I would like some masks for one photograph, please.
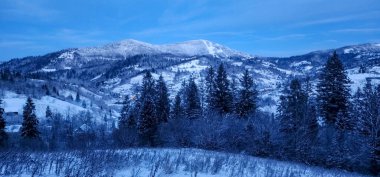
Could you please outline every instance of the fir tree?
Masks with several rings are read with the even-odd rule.
[[[170,108],[169,101],[169,95],[167,87],[162,75],[161,75],[157,83],[156,90],[158,93],[157,92],[157,97],[156,110],[158,118],[158,123],[167,122],[169,117]]]
[[[78,91],[76,94],[76,96],[75,101],[78,102],[80,102],[81,98],[80,100],[80,95]]]
[[[155,109],[155,103],[154,98],[155,90],[154,86],[155,86],[153,77],[149,71],[147,71],[144,76],[141,97],[141,108],[138,123],[138,131],[141,138],[144,144],[149,144],[147,145],[154,146],[155,144],[156,135],[157,127],[157,119]]]
[[[214,103],[215,103],[214,97],[215,89],[215,72],[212,66],[210,66],[207,70],[207,74],[205,80],[205,88],[206,96],[205,101],[207,105],[208,109],[214,109],[215,107]]]
[[[193,119],[198,118],[201,114],[201,108],[198,90],[198,88],[193,78],[190,78],[189,81],[186,91],[186,102],[185,106],[186,110],[186,114],[189,119]]]
[[[296,155],[295,151],[296,152],[301,150],[301,145],[300,141],[304,138],[302,133],[303,133],[302,129],[304,125],[306,115],[305,113],[307,110],[307,94],[303,91],[300,83],[298,79],[291,80],[289,91],[284,92],[284,94],[281,98],[281,102],[279,108],[281,109],[279,114],[280,122],[280,130],[283,134],[284,143],[286,152],[291,153],[288,155],[292,156]]]
[[[47,106],[46,109],[45,113],[45,117],[48,119],[51,119],[53,115],[52,110],[51,112],[50,106]]]
[[[5,133],[5,128],[6,124],[5,120],[3,116],[4,110],[1,106],[2,106],[2,99],[0,99],[0,147],[6,146],[5,145],[8,138],[6,131]]]
[[[352,123],[349,117],[348,111],[349,103],[349,99],[348,101],[350,95],[349,90],[349,80],[345,72],[344,67],[335,51],[332,56],[328,59],[320,76],[320,80],[317,86],[319,109],[320,115],[324,118],[326,123],[329,125],[335,126],[341,130],[346,129],[352,129]],[[339,111],[343,115],[339,117],[344,120],[337,120]]]
[[[25,138],[38,138],[40,133],[37,128],[39,122],[35,114],[35,106],[32,99],[29,96],[23,110],[23,121],[21,129],[21,136]]]
[[[237,114],[241,117],[246,117],[251,113],[255,112],[255,111],[257,107],[257,91],[252,78],[249,74],[248,70],[245,70],[244,74],[240,80],[241,86],[242,87],[239,92],[239,100],[237,104]]]
[[[130,110],[130,99],[128,95],[126,95],[122,104],[123,104],[123,106],[120,113],[119,121],[118,125],[119,129],[125,128],[131,126],[130,124],[134,124],[134,120],[129,120]]]
[[[174,103],[172,109],[172,117],[173,119],[177,119],[182,117],[183,110],[182,106],[181,101],[180,93],[177,93],[175,97]]]
[[[232,96],[229,84],[229,80],[228,80],[226,71],[223,64],[220,64],[218,68],[217,74],[215,80],[215,89],[212,95],[213,106],[216,111],[222,114],[230,113],[232,110],[232,102],[233,104]]]

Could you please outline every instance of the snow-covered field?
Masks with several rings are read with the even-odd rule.
[[[36,107],[36,113],[37,117],[41,118],[45,117],[45,113],[47,105],[48,106],[50,106],[51,110],[55,112],[58,112],[64,115],[68,113],[74,114],[82,111],[86,111],[87,109],[81,107],[62,100],[49,96],[42,96],[41,98],[37,99],[33,99],[34,102]],[[22,111],[27,99],[27,95],[17,94],[15,92],[5,91],[3,98],[3,107],[6,112],[18,112],[21,116],[23,111]]]
[[[37,152],[32,153],[26,152],[0,152],[0,176],[7,176],[11,177],[16,176],[108,176],[125,177],[168,176],[183,177],[187,176],[192,177],[231,177],[274,176],[278,177],[297,176],[317,176],[326,177],[349,176],[360,176],[362,175],[335,170],[331,170],[294,163],[271,160],[253,157],[245,155],[225,153],[194,149],[147,149],[142,148],[138,149],[81,151],[41,153]]]

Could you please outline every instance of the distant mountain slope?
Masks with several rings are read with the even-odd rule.
[[[280,58],[270,57],[259,57],[234,50],[216,43],[204,40],[195,40],[172,44],[156,45],[134,40],[126,40],[97,47],[93,47],[74,49],[67,49],[40,56],[15,59],[0,64],[0,70],[8,70],[19,73],[32,80],[24,80],[31,85],[35,85],[36,80],[55,86],[60,90],[70,90],[74,94],[80,90],[87,90],[92,94],[87,94],[88,104],[92,103],[97,104],[95,111],[103,110],[102,116],[109,109],[115,110],[122,96],[126,94],[132,94],[141,81],[144,70],[149,69],[153,70],[153,76],[157,78],[162,74],[167,82],[172,99],[181,86],[182,81],[187,80],[190,76],[194,77],[198,84],[202,83],[201,79],[205,74],[205,69],[211,66],[217,67],[221,62],[226,66],[230,79],[236,83],[245,69],[249,70],[258,86],[260,93],[260,108],[264,111],[275,112],[277,103],[282,86],[293,77],[305,78],[310,77],[312,84],[316,84],[318,73],[327,59],[333,51],[336,51],[346,67],[352,82],[353,89],[363,84],[368,77],[375,78],[380,77],[380,44],[365,44],[348,46],[336,49],[312,52],[304,55]],[[359,73],[359,67],[364,68],[365,73]],[[85,109],[95,109],[90,106]],[[21,83],[14,83],[15,87]],[[90,95],[98,95],[96,98]],[[60,100],[64,99],[61,94]],[[113,117],[118,116],[113,113]],[[35,93],[31,91],[27,93]]]

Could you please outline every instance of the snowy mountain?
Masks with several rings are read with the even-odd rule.
[[[304,78],[308,75],[315,86],[318,73],[331,53],[336,50],[343,62],[352,81],[353,90],[364,84],[367,78],[380,78],[380,44],[365,44],[349,46],[331,50],[317,51],[302,55],[283,58],[273,57],[255,57],[206,40],[195,40],[172,44],[157,45],[133,40],[125,40],[98,47],[94,47],[74,49],[68,49],[44,55],[11,60],[0,64],[0,70],[7,70],[27,77],[26,82],[13,84],[2,89],[17,93],[22,98],[31,93],[42,92],[41,87],[46,84],[51,89],[56,88],[60,94],[55,96],[59,100],[67,102],[70,106],[75,105],[96,113],[100,117],[113,111],[111,117],[117,117],[120,99],[124,95],[133,93],[141,82],[144,70],[152,69],[154,78],[163,75],[171,92],[170,96],[172,99],[181,86],[182,81],[187,80],[191,75],[199,85],[203,84],[201,79],[205,74],[205,69],[211,66],[216,66],[221,63],[225,64],[231,80],[237,82],[243,70],[248,69],[252,74],[260,92],[260,108],[264,111],[275,112],[276,106],[282,86],[293,77]],[[80,103],[71,100],[78,92],[83,98]],[[359,68],[364,68],[365,72],[359,72]],[[22,88],[26,87],[28,91],[14,88]],[[62,109],[66,111],[68,107],[64,105]]]
[[[217,57],[222,58],[236,56],[251,57],[250,55],[230,49],[219,44],[215,43],[205,40],[195,40],[187,41],[179,43],[171,44],[155,45],[135,40],[129,39],[118,42],[105,45],[101,47],[83,48],[76,51],[79,55],[89,57],[99,56],[112,58],[113,57],[122,56],[126,57],[136,55],[147,54],[151,55],[156,54],[171,54],[177,56],[201,56],[208,55]]]

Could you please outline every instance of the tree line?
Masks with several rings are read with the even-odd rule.
[[[319,80],[315,90],[309,79],[299,78],[294,78],[282,89],[277,108],[277,114],[273,115],[260,111],[258,104],[259,93],[251,75],[248,70],[244,71],[239,79],[238,84],[230,80],[223,63],[216,70],[211,66],[207,69],[205,77],[197,78],[192,76],[187,80],[183,82],[181,87],[171,101],[167,85],[162,75],[156,81],[149,70],[145,71],[141,86],[138,91],[125,96],[117,127],[113,128],[112,134],[101,134],[93,132],[76,139],[73,134],[73,125],[71,121],[65,122],[55,118],[56,129],[61,129],[56,134],[52,129],[49,143],[53,138],[56,143],[64,135],[64,140],[73,144],[78,141],[87,142],[85,148],[100,147],[98,142],[103,142],[102,146],[113,147],[192,147],[233,152],[247,153],[251,155],[298,161],[310,164],[333,168],[338,168],[365,173],[380,174],[380,85],[376,86],[372,85],[370,79],[363,88],[358,88],[355,94],[351,95],[349,86],[350,82],[338,56],[335,52],[327,61],[320,74]],[[35,109],[30,97],[24,108],[21,135],[25,139],[34,139],[40,136],[37,126],[38,122],[33,111]],[[6,141],[5,122],[1,115],[4,110],[0,109],[0,135],[2,144]],[[49,117],[60,117],[54,115],[50,110]],[[89,119],[92,115],[80,115]],[[72,145],[67,147],[76,148]]]

